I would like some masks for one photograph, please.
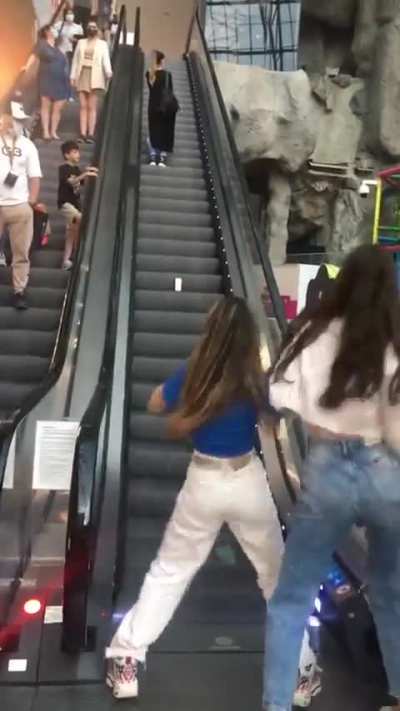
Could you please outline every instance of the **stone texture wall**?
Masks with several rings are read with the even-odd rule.
[[[329,251],[345,250],[357,243],[371,239],[373,207],[373,195],[364,200],[357,195],[360,179],[358,167],[376,169],[400,162],[400,0],[303,0],[299,59],[300,71],[292,73],[276,73],[253,67],[217,64],[217,72],[243,162],[249,175],[252,188],[264,202],[266,240],[271,244],[271,254],[276,262],[284,261],[287,240],[306,239],[310,245],[323,246]],[[314,175],[309,165],[309,161],[334,165],[347,164],[347,175],[343,178]]]

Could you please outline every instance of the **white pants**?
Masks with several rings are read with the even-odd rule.
[[[283,551],[283,543],[280,525],[263,466],[257,456],[253,455],[247,465],[235,472],[229,460],[206,458],[199,464],[194,461],[190,464],[185,483],[178,497],[173,514],[168,524],[160,549],[146,576],[136,604],[123,620],[106,652],[106,657],[130,656],[142,663],[145,659],[148,647],[156,641],[169,622],[194,576],[206,560],[223,524],[227,524],[256,570],[259,585],[265,598],[269,600],[277,583]]]

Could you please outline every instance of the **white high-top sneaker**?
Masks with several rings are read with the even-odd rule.
[[[138,696],[139,691],[138,687],[137,670],[138,665],[136,661],[130,657],[118,657],[109,659],[107,672],[106,683],[112,690],[115,698],[119,699],[134,698]]]

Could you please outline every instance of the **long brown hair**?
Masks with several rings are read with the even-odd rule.
[[[165,57],[164,53],[158,50],[154,50],[152,53],[152,57],[151,64],[149,72],[149,81],[152,86],[156,79],[156,74],[162,62],[164,61]]]
[[[339,348],[332,367],[329,385],[321,397],[320,404],[327,409],[336,409],[348,398],[369,398],[379,391],[383,381],[385,358],[388,346],[392,345],[399,360],[399,366],[390,384],[390,403],[395,404],[400,401],[400,307],[395,268],[392,257],[377,246],[364,245],[354,250],[347,258],[330,292],[322,296],[321,301],[309,309],[305,309],[292,325],[282,345],[281,352],[272,370],[272,377],[276,381],[284,378],[288,366],[303,350],[314,342],[328,327],[333,320],[341,319],[343,323]]]
[[[191,354],[188,364],[187,374],[178,410],[169,419],[169,433],[173,436],[184,436],[222,412],[230,404],[239,400],[247,400],[261,406],[264,394],[264,379],[260,355],[259,333],[252,315],[245,301],[235,296],[226,296],[219,301],[209,313],[202,338]]]

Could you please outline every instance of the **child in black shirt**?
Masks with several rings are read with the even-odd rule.
[[[80,156],[80,152],[79,145],[74,141],[67,141],[60,147],[65,161],[59,168],[58,207],[61,213],[66,218],[66,236],[63,263],[63,268],[69,270],[72,266],[71,256],[74,248],[78,241],[79,231],[82,215],[82,210],[80,192],[81,185],[87,177],[97,177],[98,173],[98,168],[90,167],[83,172],[79,166]]]

